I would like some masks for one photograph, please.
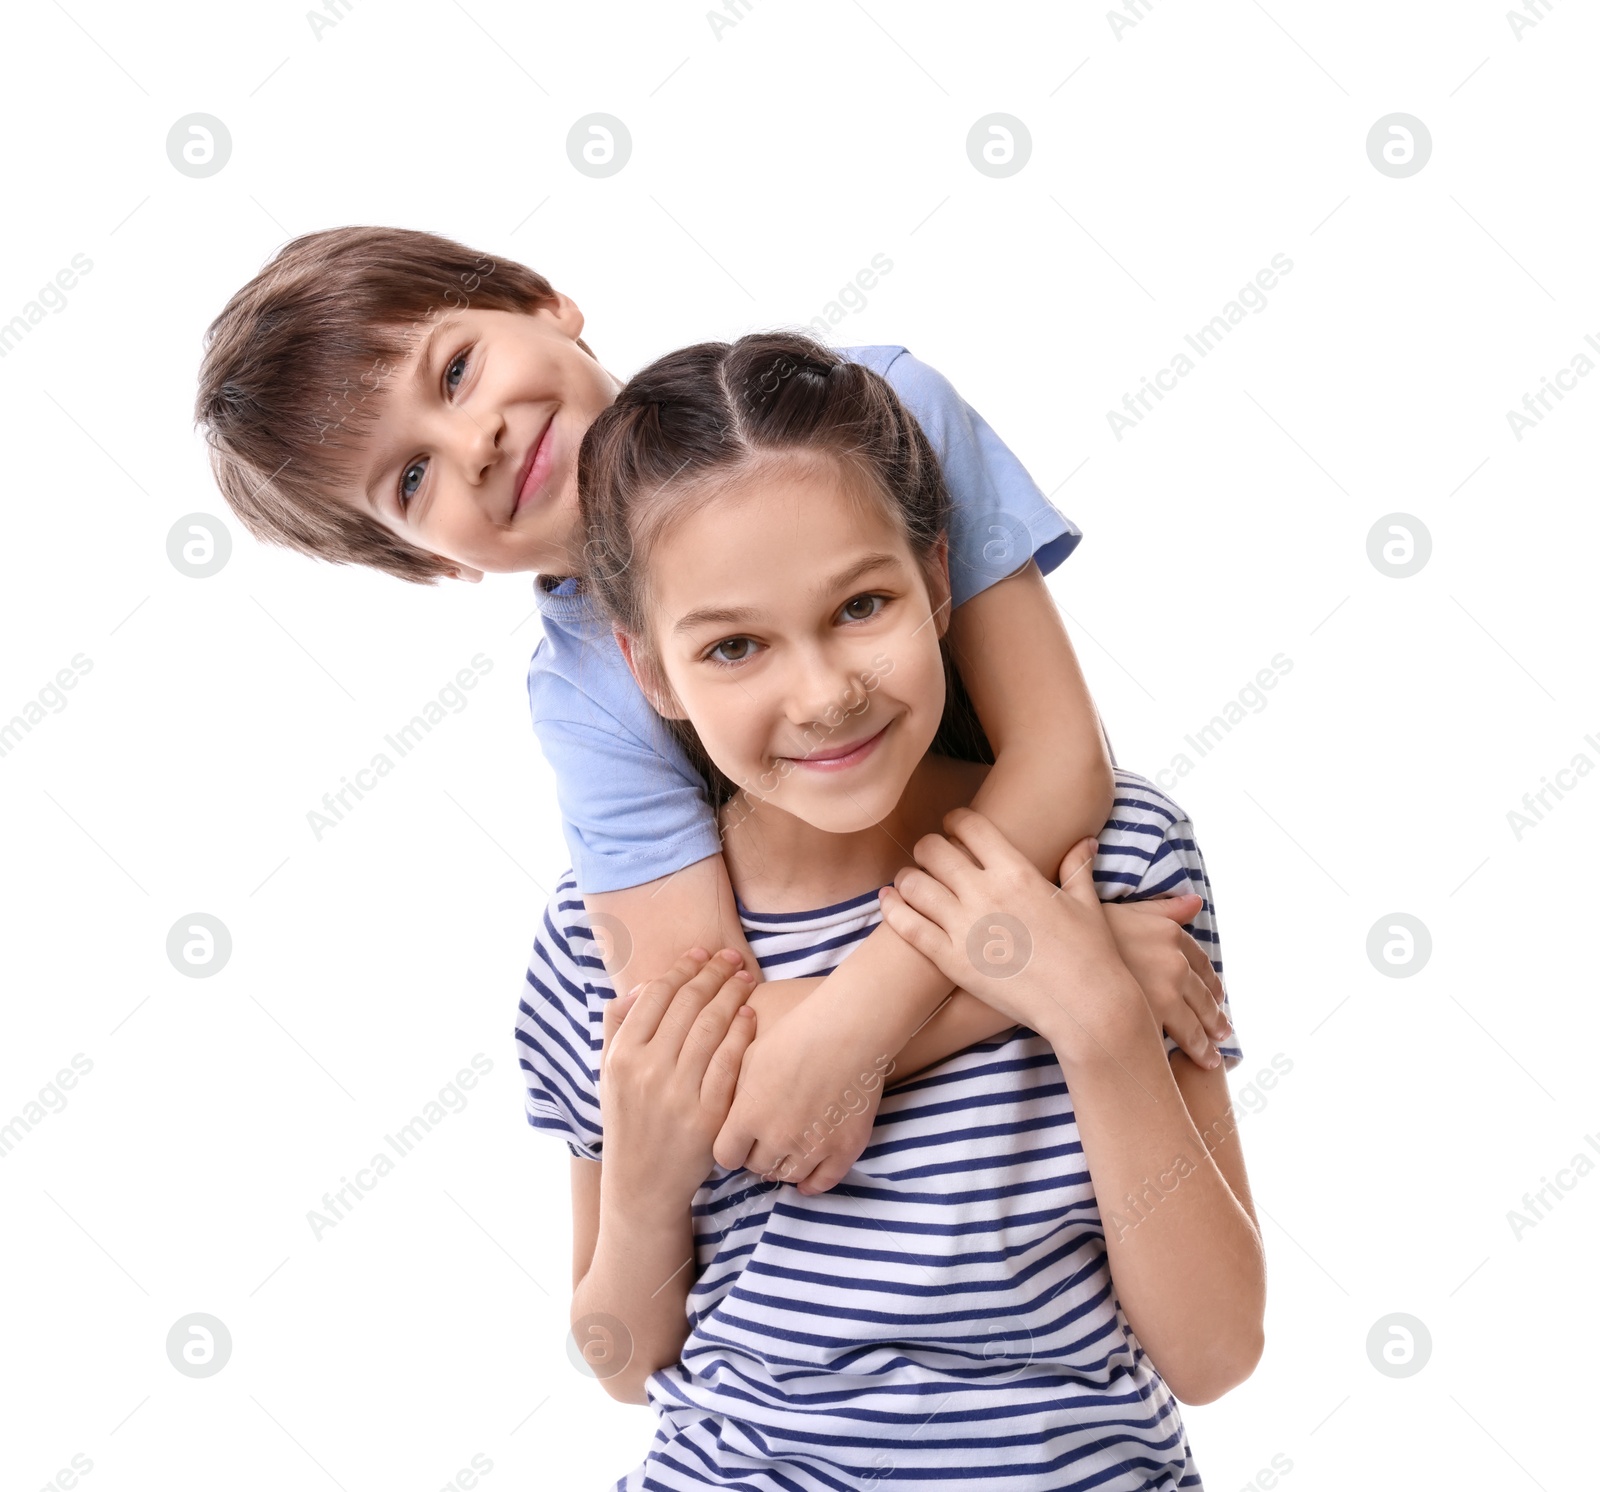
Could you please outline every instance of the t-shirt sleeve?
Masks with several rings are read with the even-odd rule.
[[[1224,987],[1221,1008],[1231,1024],[1234,1020],[1226,985],[1212,888],[1190,821],[1184,810],[1148,781],[1118,768],[1113,815],[1101,837],[1101,851],[1094,870],[1096,888],[1102,900],[1135,900],[1193,894],[1202,897],[1202,908],[1185,927],[1208,958]],[[1226,1071],[1241,1062],[1243,1053],[1236,1029],[1218,1048]],[[1181,1050],[1179,1043],[1163,1031],[1167,1054]]]
[[[646,702],[617,654],[621,680],[609,668],[603,682],[594,676],[586,689],[557,674],[541,671],[538,652],[529,676],[530,705],[536,736],[554,775],[563,829],[578,886],[587,894],[619,890],[667,876],[721,850],[716,820],[698,773]]]
[[[1051,506],[1017,457],[943,375],[905,351],[890,362],[885,376],[904,404],[914,414],[937,455],[952,501],[949,563],[953,606],[957,607],[1034,559],[1046,575],[1071,553],[1082,537],[1080,529]]]
[[[582,900],[570,875],[564,879],[550,903],[532,949],[520,999],[514,1035],[525,1086],[525,1113],[530,1126],[563,1139],[573,1157],[601,1160],[601,1126],[598,1087],[603,1001],[613,993],[588,927]]]

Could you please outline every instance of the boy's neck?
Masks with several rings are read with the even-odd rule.
[[[890,883],[897,869],[912,862],[911,848],[923,834],[942,831],[942,819],[952,808],[969,804],[989,769],[982,765],[929,754],[919,763],[893,812],[876,825],[848,834],[829,833],[766,802],[753,802],[741,793],[720,810],[724,856],[735,893],[746,908],[761,912],[809,911],[851,899]]]

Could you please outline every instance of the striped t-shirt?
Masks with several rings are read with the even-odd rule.
[[[1127,1322],[1113,1289],[1101,1221],[1062,1068],[1045,1038],[1021,1026],[885,1087],[868,1147],[838,1186],[817,1196],[716,1166],[691,1204],[698,1272],[686,1302],[690,1330],[679,1361],[650,1375],[645,1392],[659,1417],[647,1460],[615,1482],[613,1492],[724,1487],[756,1492],[849,1492],[881,1482],[898,1489],[1200,1489],[1177,1404]],[[597,1080],[604,1002],[613,996],[570,875],[553,896],[534,946],[516,1029],[530,1125],[564,1138],[573,1156],[602,1157]],[[1188,928],[1222,972],[1209,882],[1185,813],[1147,779],[1117,768],[1114,814],[1100,834],[1094,877],[1102,901],[1197,892],[1205,906]],[[876,888],[815,912],[766,914],[739,907],[745,933],[769,978],[829,973],[880,921]],[[1220,1049],[1230,1069],[1243,1055],[1233,1038]]]

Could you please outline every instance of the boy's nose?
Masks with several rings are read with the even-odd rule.
[[[504,463],[510,454],[504,447],[504,421],[499,415],[462,411],[456,434],[459,455],[468,478],[476,483],[483,481],[497,463]]]

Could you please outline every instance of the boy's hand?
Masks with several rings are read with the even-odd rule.
[[[1051,1039],[1063,1061],[1093,1061],[1124,1033],[1151,1026],[1151,1013],[1135,978],[1124,964],[1093,885],[1094,839],[1079,840],[1062,860],[1060,889],[1043,877],[989,819],[971,809],[955,809],[943,820],[949,837],[927,834],[912,848],[919,868],[906,867],[879,894],[885,918],[902,938],[940,968],[946,977],[996,1010]]]
[[[1214,1068],[1223,1061],[1217,1047],[1234,1031],[1220,1005],[1224,989],[1208,957],[1182,925],[1197,915],[1204,903],[1201,896],[1191,893],[1177,896],[1103,903],[1103,909],[1123,960],[1138,981],[1157,1022],[1201,1068]]]
[[[805,1196],[829,1190],[849,1171],[868,1144],[890,1062],[886,1056],[860,1058],[844,1048],[823,1007],[807,1001],[783,1017],[781,1044],[771,1035],[759,1037],[745,1052],[733,1103],[713,1147],[717,1164],[730,1168],[745,1167],[764,1176],[795,1184]]]

